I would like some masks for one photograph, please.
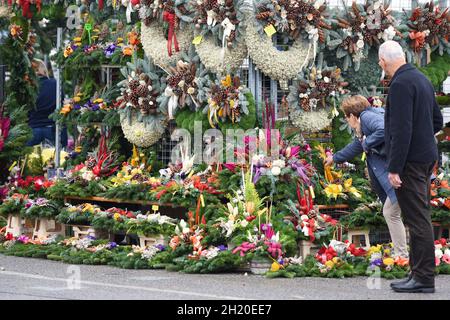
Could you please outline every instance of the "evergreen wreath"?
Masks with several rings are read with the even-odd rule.
[[[341,70],[337,68],[324,66],[322,69],[322,55],[320,55],[318,66],[312,68],[310,72],[299,74],[299,76],[289,88],[290,90],[287,100],[290,111],[290,118],[293,125],[303,129],[313,129],[318,130],[322,129],[331,123],[331,119],[337,114],[336,105],[336,101],[340,94],[345,94],[344,87],[348,84],[341,78]],[[329,114],[331,108],[331,114]]]
[[[121,71],[125,79],[118,84],[121,89],[121,95],[117,100],[119,103],[119,112],[122,129],[127,140],[140,147],[146,147],[150,146],[158,141],[165,130],[166,120],[165,110],[161,107],[157,101],[157,97],[162,93],[160,78],[152,63],[147,60],[135,59],[134,63],[128,63],[127,66],[122,68]]]
[[[197,36],[196,48],[201,60],[205,67],[215,73],[235,70],[239,68],[246,57],[247,53],[243,37],[244,29],[244,14],[242,10],[243,4],[243,0],[198,0],[194,6],[195,8],[194,29]]]
[[[364,5],[353,2],[350,10],[345,9],[345,18],[337,16],[337,31],[333,30],[330,31],[330,40],[327,47],[331,50],[336,50],[336,57],[344,60],[343,68],[345,72],[349,67],[353,65],[355,70],[359,70],[361,60],[367,57],[370,48],[379,46],[381,42],[394,39],[396,37],[401,37],[401,33],[394,27],[395,23],[395,19],[390,14],[389,3],[385,4],[383,0],[367,0]]]

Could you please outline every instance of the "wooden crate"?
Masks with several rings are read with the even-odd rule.
[[[94,237],[97,239],[109,239],[110,237],[108,232],[104,230],[98,230],[90,226],[76,225],[72,225],[72,229],[75,237],[82,239],[88,236]]]
[[[445,234],[447,234],[447,238],[450,238],[450,225],[446,224],[442,224],[438,222],[433,222],[432,225],[433,225],[435,240],[438,240],[442,238],[445,238]]]
[[[34,229],[35,225],[35,220],[37,219],[33,219],[25,218],[26,219],[22,219],[22,233],[30,238],[33,236]]]
[[[11,233],[14,237],[20,236],[22,233],[22,219],[21,219],[19,214],[9,214],[7,220],[7,224],[5,232],[5,234]]]
[[[166,246],[168,245],[168,243],[164,236],[160,234],[145,236],[147,235],[138,234],[139,239],[139,243],[140,247],[144,248],[150,246],[152,246],[160,244]]]
[[[53,219],[44,218],[43,218],[36,219],[35,224],[32,240],[42,239],[45,239],[51,236],[56,235],[60,235],[65,236],[65,225],[62,224],[57,222]]]
[[[366,249],[370,248],[369,229],[348,229],[346,233],[347,233],[348,238],[349,242],[355,244],[356,247],[362,247]],[[362,237],[364,240],[364,245],[362,244],[361,239]]]

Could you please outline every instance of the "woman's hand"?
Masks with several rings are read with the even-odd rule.
[[[330,153],[325,160],[324,163],[327,166],[331,166],[333,163],[334,162],[333,157]]]

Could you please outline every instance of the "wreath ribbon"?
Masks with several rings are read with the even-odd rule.
[[[176,52],[180,52],[179,47],[175,31],[176,15],[167,11],[164,11],[163,16],[163,20],[167,22],[168,22],[169,26],[168,37],[167,47],[169,56],[172,56],[172,41],[173,41],[175,49]]]
[[[178,97],[173,91],[170,87],[167,87],[164,92],[165,97],[169,97],[168,105],[168,109],[169,119],[174,119],[173,114],[176,109],[178,105]]]
[[[313,63],[315,62],[315,58],[317,53],[317,46],[319,38],[318,29],[316,28],[311,28],[308,32],[308,38],[310,39],[310,43],[308,49],[307,55],[304,62],[301,67],[302,70],[306,65],[308,62],[310,55],[311,47],[313,50]]]
[[[236,30],[236,26],[227,18],[223,20],[221,24],[224,29],[222,40],[222,44],[221,59],[222,63],[223,63],[225,52],[225,45],[226,37],[230,36],[232,31]]]
[[[132,5],[131,0],[129,0],[127,5],[126,14],[127,23],[131,23],[131,13],[134,12]]]

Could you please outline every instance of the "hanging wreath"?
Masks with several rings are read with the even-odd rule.
[[[255,17],[257,21],[261,23],[262,28],[266,29],[273,26],[278,34],[283,38],[284,42],[291,40],[298,40],[302,35],[311,38],[317,35],[316,39],[322,43],[326,43],[327,34],[327,30],[331,29],[330,25],[326,20],[327,15],[326,11],[327,7],[324,0],[317,1],[313,0],[263,0],[256,5],[256,13]]]
[[[257,29],[256,23],[253,18],[250,18],[247,24],[246,35],[246,43],[249,54],[256,66],[266,75],[275,80],[288,80],[296,77],[306,63],[312,56],[308,49],[308,44],[302,39],[295,40],[292,46],[286,51],[281,51],[276,48],[273,43],[271,37],[260,35]]]
[[[339,59],[344,59],[343,68],[346,71],[350,66],[354,65],[355,71],[359,70],[361,60],[367,56],[370,48],[378,46],[384,41],[391,40],[397,36],[401,37],[401,33],[394,27],[395,23],[395,19],[390,14],[389,4],[386,4],[382,1],[374,0],[376,1],[369,0],[363,5],[353,2],[351,9],[347,11],[345,18],[337,17],[337,31],[330,31],[330,41],[327,46],[331,50],[336,50],[336,57]]]
[[[450,44],[449,40],[450,34],[450,13],[448,8],[441,10],[438,5],[434,5],[433,2],[428,2],[423,7],[419,7],[413,10],[409,17],[406,13],[409,22],[407,24],[409,31],[407,35],[412,50],[416,55],[417,61],[420,61],[420,55],[424,49],[427,53],[427,62],[430,62],[430,53],[438,49],[439,54],[442,55],[446,52],[450,55]]]
[[[210,33],[221,43],[222,49],[234,47],[238,42],[239,44],[243,30],[243,26],[244,14],[241,10],[244,0],[199,0],[194,4],[195,16],[194,20],[195,24],[195,28],[200,36],[204,37]]]
[[[192,33],[188,27],[193,21],[191,8],[188,0],[145,0],[140,3],[139,16],[142,22],[142,42],[144,50],[148,56],[152,58],[156,64],[166,66],[180,59],[180,53],[188,49],[192,39]]]
[[[327,126],[333,117],[337,114],[336,105],[336,100],[340,94],[345,93],[344,87],[348,84],[341,78],[341,70],[337,68],[328,68],[330,67],[320,68],[321,60],[317,69],[314,66],[308,74],[300,75],[299,79],[294,81],[293,85],[289,87],[290,91],[287,100],[289,104],[290,118],[293,125],[303,129],[306,127],[320,130]],[[307,124],[308,120],[312,123]],[[329,119],[326,122],[325,118]]]
[[[215,82],[211,84],[208,94],[208,104],[202,112],[207,114],[208,120],[212,128],[216,128],[218,124],[226,122],[239,123],[241,119],[241,116],[249,115],[248,102],[246,96],[250,91],[241,85],[239,76],[232,77],[228,74],[223,80]]]
[[[137,114],[134,114],[130,120],[122,115],[121,116],[121,126],[125,137],[130,143],[134,144],[139,147],[148,147],[158,142],[165,130],[163,126],[156,126],[152,128],[148,126],[143,122],[139,121],[137,118]]]
[[[164,80],[166,84],[164,92],[158,99],[159,104],[168,110],[169,119],[174,119],[174,116],[177,109],[187,107],[193,110],[199,110],[201,104],[205,99],[205,94],[203,90],[204,83],[208,80],[204,77],[208,74],[205,70],[200,70],[194,61],[186,61],[180,60],[173,66],[169,66],[169,68],[165,70],[168,74]],[[185,60],[190,60],[189,57],[184,56]]]
[[[216,45],[213,37],[208,37],[200,43],[195,45],[196,51],[201,61],[205,68],[214,73],[222,74],[226,72],[232,72],[240,68],[244,60],[247,56],[247,48],[244,42],[238,43],[232,48],[225,48],[224,52],[222,52],[222,47]]]
[[[157,98],[161,93],[160,76],[156,74],[154,66],[148,61],[140,59],[136,59],[134,64],[128,63],[127,67],[122,67],[121,71],[125,79],[118,84],[121,89],[121,95],[117,99],[118,107],[121,120],[121,125],[126,138],[131,142],[139,146],[149,146],[158,140],[157,137],[161,135],[164,131],[166,120],[165,110],[158,105]],[[133,136],[132,129],[137,131]],[[135,143],[137,140],[139,144]]]
[[[192,31],[185,29],[181,32],[177,32],[177,38],[178,51],[173,51],[170,55],[167,48],[167,41],[164,35],[164,30],[162,26],[155,22],[154,22],[147,26],[142,23],[141,30],[142,34],[141,37],[142,45],[146,55],[153,59],[155,64],[164,67],[177,62],[181,58],[182,52],[187,52],[192,40]]]

